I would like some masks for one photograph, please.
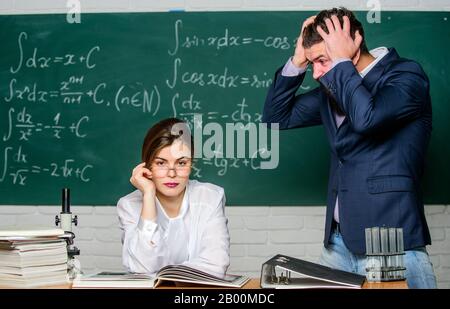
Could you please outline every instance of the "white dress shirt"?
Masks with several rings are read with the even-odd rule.
[[[123,256],[123,263],[127,270],[131,272],[154,274],[162,267],[173,264],[184,264],[220,276],[225,274],[230,262],[229,253],[229,245],[230,241],[226,218],[224,213],[225,199],[224,191],[221,187],[208,183],[204,183],[194,180],[190,180],[187,185],[178,217],[169,218],[157,198],[156,203],[157,215],[156,222],[140,218],[142,206],[142,193],[137,190],[123,197],[118,201],[117,208],[119,219],[119,226],[122,231]]]

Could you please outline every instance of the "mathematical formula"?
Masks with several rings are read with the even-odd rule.
[[[223,29],[221,33],[215,36],[202,37],[195,34],[184,34],[183,29],[183,20],[177,20],[174,25],[174,31],[173,48],[168,50],[168,54],[172,56],[176,55],[180,48],[191,49],[189,48],[206,47],[210,47],[216,50],[220,50],[225,48],[247,46],[253,44],[259,44],[265,48],[269,48],[287,50],[296,44],[297,38],[293,38],[291,39],[285,36],[271,36],[254,38],[249,36],[236,35],[230,32],[228,28]]]
[[[19,186],[25,186],[44,179],[74,179],[82,183],[90,183],[93,173],[101,173],[101,167],[92,163],[92,158],[85,158],[74,155],[57,154],[57,159],[49,159],[47,163],[34,158],[55,158],[54,154],[46,156],[45,150],[31,148],[37,143],[65,143],[69,138],[72,143],[97,144],[96,123],[103,117],[101,113],[111,111],[117,115],[134,113],[143,114],[149,124],[168,117],[175,117],[185,120],[193,129],[194,125],[194,115],[202,115],[206,122],[233,123],[260,123],[262,118],[261,112],[263,103],[234,90],[240,88],[265,94],[272,83],[272,74],[263,70],[246,72],[230,63],[224,63],[215,68],[196,67],[184,60],[180,50],[206,49],[211,51],[211,57],[215,57],[219,51],[229,48],[242,48],[255,44],[267,49],[289,50],[295,46],[296,38],[273,35],[258,37],[237,34],[227,27],[217,30],[215,35],[204,36],[187,32],[180,18],[173,25],[173,40],[168,48],[165,61],[164,74],[150,81],[139,79],[129,81],[119,76],[104,76],[98,72],[105,69],[102,58],[118,56],[101,42],[85,47],[66,51],[49,54],[47,46],[52,43],[35,37],[34,33],[22,31],[15,37],[13,46],[17,54],[5,68],[2,82],[4,86],[0,98],[2,138],[0,169],[0,183],[9,183]],[[225,158],[220,157],[198,159],[192,170],[192,178],[202,178],[205,172],[214,169],[216,176],[224,176],[233,169],[259,170],[258,158]],[[218,111],[217,104],[202,89],[210,91],[228,91],[224,101],[227,105],[226,111]],[[46,78],[29,78],[40,75]],[[310,86],[302,86],[306,90]],[[122,65],[126,66],[126,59]]]
[[[12,147],[5,147],[3,155],[3,169],[0,175],[0,182],[4,182],[9,177],[13,185],[18,185],[25,186],[29,178],[40,174],[52,177],[61,178],[74,178],[79,180],[82,182],[89,182],[90,180],[89,174],[93,168],[93,165],[89,164],[81,164],[75,159],[69,158],[60,160],[62,162],[50,162],[43,164],[34,164],[30,158],[30,155],[26,153],[22,150],[22,145],[16,150]]]

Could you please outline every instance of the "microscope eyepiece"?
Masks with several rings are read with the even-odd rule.
[[[70,213],[70,189],[68,188],[63,188],[62,191],[62,212],[60,213]]]

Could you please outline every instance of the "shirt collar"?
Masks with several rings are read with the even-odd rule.
[[[158,223],[163,229],[166,228],[171,221],[179,220],[184,218],[188,210],[189,206],[189,180],[188,182],[185,189],[185,190],[181,206],[177,217],[171,218],[168,216],[161,204],[158,198],[155,196],[157,211],[157,221]]]
[[[376,59],[370,63],[367,67],[360,72],[359,73],[362,78],[364,78],[369,72],[383,57],[389,53],[389,50],[385,47],[380,47],[370,50],[370,54]]]

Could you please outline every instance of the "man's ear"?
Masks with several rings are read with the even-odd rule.
[[[361,52],[361,51],[359,48],[355,55],[352,59],[352,62],[354,66],[356,66],[360,58]]]

